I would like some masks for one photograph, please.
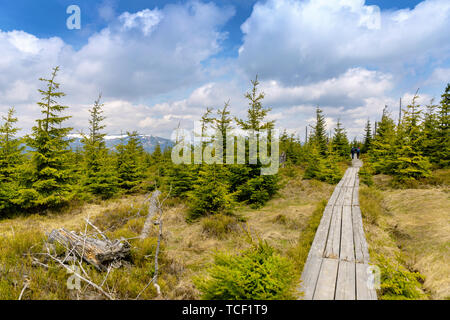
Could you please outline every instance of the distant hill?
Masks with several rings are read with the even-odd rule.
[[[155,149],[158,144],[160,145],[162,152],[166,148],[174,145],[173,141],[164,138],[151,135],[138,135],[138,137],[145,150],[151,154]],[[126,143],[128,139],[128,135],[109,135],[105,136],[106,146],[110,149],[114,149],[117,145],[121,143],[122,137]],[[71,150],[75,150],[82,147],[81,136],[77,134],[74,134],[69,137],[75,140],[70,144]]]

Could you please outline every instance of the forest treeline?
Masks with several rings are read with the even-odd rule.
[[[148,192],[157,188],[183,200],[189,207],[188,219],[216,213],[230,213],[236,204],[245,203],[258,208],[275,195],[280,186],[278,174],[260,175],[262,165],[259,161],[255,164],[174,164],[171,159],[171,147],[162,150],[158,145],[152,155],[145,151],[140,142],[137,131],[127,132],[128,137],[110,151],[105,144],[104,106],[100,94],[91,107],[89,121],[86,125],[89,129],[82,139],[83,148],[72,150],[70,146],[72,128],[66,126],[68,107],[59,103],[64,95],[56,79],[59,68],[55,67],[49,79],[40,78],[44,87],[38,90],[42,97],[37,104],[41,111],[41,117],[37,119],[29,135],[20,137],[14,108],[10,108],[0,125],[0,217],[18,213],[44,212],[49,209],[55,209],[75,201],[87,201],[98,198],[105,199],[128,193]],[[404,109],[401,121],[396,124],[386,109],[374,128],[367,122],[364,140],[350,142],[345,129],[339,120],[332,136],[328,135],[323,112],[319,107],[316,111],[316,121],[307,140],[303,142],[293,134],[289,135],[285,131],[280,137],[280,154],[286,154],[285,168],[297,165],[305,168],[304,178],[321,180],[333,184],[340,180],[343,173],[337,163],[349,160],[350,147],[358,145],[366,156],[366,162],[361,173],[368,184],[372,174],[381,173],[393,175],[398,183],[407,183],[429,176],[433,168],[448,167],[450,154],[449,123],[448,111],[450,95],[450,84],[446,89],[439,104],[430,103],[425,108],[416,104],[417,97]],[[211,128],[223,135],[229,130],[235,128],[257,131],[274,129],[275,122],[266,119],[271,109],[263,106],[264,93],[258,90],[259,83],[257,77],[252,83],[252,88],[245,96],[248,102],[247,118],[241,119],[231,116],[228,103],[216,110],[208,107],[201,119],[202,137]],[[248,143],[245,151],[248,157]]]

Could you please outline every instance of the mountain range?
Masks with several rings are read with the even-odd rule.
[[[162,152],[165,148],[173,146],[174,142],[168,139],[156,136],[150,135],[138,135],[138,138],[142,145],[145,151],[152,153],[155,149],[159,143]],[[113,150],[116,146],[122,142],[127,143],[128,139],[128,135],[109,135],[105,136],[106,147]],[[74,140],[71,142],[70,147],[74,150],[82,148],[83,144],[81,142],[82,136],[78,134],[73,134],[69,137]]]

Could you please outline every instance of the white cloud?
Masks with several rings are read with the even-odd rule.
[[[353,68],[336,77],[310,84],[294,86],[285,86],[281,83],[276,81],[268,81],[262,83],[262,87],[267,97],[267,103],[271,104],[280,105],[304,103],[313,103],[317,105],[338,106],[345,106],[350,107],[361,103],[367,97],[383,95],[394,87],[392,75],[360,68]]]
[[[264,79],[275,79],[287,84],[295,84],[326,79],[338,75],[355,66],[381,68],[385,70],[397,69],[412,63],[416,67],[427,64],[431,58],[444,60],[450,56],[450,2],[446,0],[428,0],[418,4],[413,10],[385,11],[380,12],[378,8],[366,5],[364,0],[307,0],[303,1],[285,0],[268,0],[267,2],[257,3],[251,15],[243,25],[244,41],[239,54],[240,65],[251,76],[257,73]]]
[[[244,95],[256,73],[260,75],[262,89],[266,95],[263,105],[274,108],[269,118],[275,120],[279,128],[285,128],[304,137],[305,125],[312,124],[317,104],[323,109],[330,130],[340,117],[351,139],[362,134],[366,119],[378,120],[385,103],[396,117],[398,108],[398,99],[391,96],[403,95],[404,105],[412,98],[413,93],[402,94],[398,88],[403,75],[396,72],[404,65],[408,65],[402,72],[414,74],[421,65],[433,62],[434,71],[428,81],[433,84],[449,80],[449,69],[441,67],[450,54],[450,2],[442,0],[427,0],[412,10],[381,11],[376,6],[365,6],[363,0],[270,0],[256,4],[251,15],[242,27],[244,39],[238,58],[222,58],[214,56],[221,51],[222,41],[227,35],[222,28],[234,13],[233,8],[219,7],[212,3],[189,2],[185,4],[170,4],[161,8],[145,9],[139,12],[116,14],[113,2],[106,0],[99,7],[101,18],[108,22],[108,27],[92,35],[86,45],[76,50],[58,38],[43,39],[22,31],[0,32],[0,114],[4,114],[10,105],[16,106],[21,125],[28,132],[40,112],[36,104],[40,98],[36,90],[42,87],[38,77],[48,77],[52,66],[61,65],[59,80],[66,95],[62,102],[70,106],[71,124],[77,131],[87,128],[88,111],[99,92],[103,91],[107,130],[111,134],[135,130],[143,133],[169,137],[180,122],[182,128],[191,129],[194,120],[198,120],[207,107],[221,108],[230,98],[232,116],[245,117],[248,104]],[[419,103],[428,103],[431,95],[423,94]]]
[[[442,83],[446,84],[450,82],[450,68],[436,68],[431,75],[427,81],[427,83],[434,84],[442,84]]]
[[[143,32],[146,37],[159,23],[162,19],[163,15],[161,11],[157,9],[151,10],[145,9],[133,14],[126,12],[119,16],[119,20],[122,24],[124,30],[137,29]]]
[[[135,127],[138,122],[147,117],[145,104],[148,100],[163,94],[179,95],[190,88],[203,85],[208,73],[202,63],[221,50],[221,42],[227,35],[219,30],[234,13],[234,9],[227,7],[219,7],[212,3],[189,2],[185,4],[167,5],[161,9],[147,9],[134,13],[125,12],[115,19],[111,4],[106,1],[99,9],[103,14],[102,18],[111,20],[108,27],[90,36],[88,43],[76,51],[59,38],[42,39],[23,31],[0,32],[0,97],[0,112],[4,113],[10,105],[16,106],[21,123],[28,133],[40,111],[36,104],[40,99],[37,89],[43,86],[38,80],[40,77],[49,78],[52,66],[61,65],[61,71],[57,79],[61,84],[61,88],[67,95],[61,102],[71,107],[69,111],[73,117],[69,123],[78,130],[86,126],[88,108],[100,91],[107,101],[111,101],[108,124],[112,130],[118,130],[119,125],[125,130]],[[155,124],[162,125],[174,117],[167,120],[160,120]]]

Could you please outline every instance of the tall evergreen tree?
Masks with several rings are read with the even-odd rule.
[[[429,176],[431,173],[430,171],[431,165],[427,157],[423,156],[421,148],[423,144],[423,137],[420,126],[421,114],[420,106],[416,104],[417,95],[415,96],[411,104],[407,106],[405,110],[403,110],[403,117],[399,126],[395,143],[397,147],[394,158],[390,160],[388,165],[391,169],[391,172],[399,182],[406,182],[416,179]]]
[[[436,153],[436,158],[439,159],[439,163],[440,167],[448,167],[450,164],[450,117],[449,113],[450,103],[450,83],[448,83],[444,93],[441,95],[442,99],[438,108],[437,121],[438,122],[437,129],[437,145],[439,146]]]
[[[239,165],[230,166],[230,180],[231,190],[236,192],[237,198],[241,201],[245,201],[255,207],[259,207],[274,195],[278,187],[278,174],[261,176],[261,169],[262,165],[260,161],[259,147],[257,145],[256,154],[250,155],[249,145],[246,143],[246,158],[252,163],[255,159],[256,164],[251,163],[245,166]],[[271,139],[280,137],[273,137],[271,131],[274,127],[276,121],[268,121],[266,118],[271,109],[263,106],[264,93],[258,91],[259,80],[257,76],[252,82],[252,90],[245,95],[248,101],[249,107],[247,111],[247,119],[241,119],[235,118],[236,122],[241,129],[249,131],[249,137],[258,141],[262,130],[267,130],[268,138],[268,150],[270,150]]]
[[[214,127],[217,133],[220,134],[222,140],[223,146],[223,150],[222,154],[224,158],[224,163],[226,158],[225,159],[226,155],[227,132],[230,133],[230,132],[233,128],[232,124],[232,118],[230,117],[230,113],[228,109],[229,105],[229,101],[225,103],[223,108],[218,110],[217,112],[218,116],[214,119]]]
[[[438,151],[441,147],[438,143],[438,121],[436,112],[437,106],[432,101],[427,105],[427,109],[424,115],[422,126],[422,132],[423,136],[421,148],[423,154],[429,158],[431,163],[438,163],[439,159],[437,156]]]
[[[326,156],[328,147],[327,146],[327,137],[325,117],[324,118],[323,112],[318,106],[316,109],[316,122],[314,126],[310,126],[312,127],[312,133],[310,136],[309,143],[311,144],[315,144],[317,147],[319,152],[322,156]]]
[[[154,163],[159,163],[162,159],[163,155],[162,154],[161,147],[159,143],[157,143],[153,152],[151,155],[151,159],[152,159]]]
[[[332,150],[334,154],[338,157],[343,158],[348,158],[349,150],[349,143],[345,129],[342,126],[342,125],[339,118],[337,124],[335,129],[334,127],[334,135],[332,141]]]
[[[114,195],[117,190],[118,179],[116,175],[116,171],[113,165],[112,160],[108,153],[104,139],[105,135],[102,131],[105,127],[102,123],[106,118],[102,115],[104,104],[101,104],[101,93],[98,98],[94,103],[93,107],[89,110],[90,114],[89,125],[89,135],[84,137],[82,141],[84,152],[85,165],[83,185],[88,192],[100,196],[105,199]]]
[[[374,173],[383,173],[388,174],[392,172],[388,166],[388,162],[392,160],[396,153],[398,148],[395,141],[396,138],[395,125],[393,120],[390,116],[386,107],[383,110],[382,118],[380,122],[377,122],[377,129],[373,139],[371,143],[370,154],[370,160],[373,165]]]
[[[363,144],[361,151],[361,152],[366,153],[370,150],[371,145],[372,141],[372,132],[370,120],[368,118],[365,128],[365,132]]]
[[[14,180],[14,176],[17,172],[17,167],[23,160],[23,155],[22,153],[24,148],[21,144],[21,139],[16,138],[17,133],[20,129],[14,126],[18,119],[14,116],[15,112],[14,108],[9,108],[6,118],[4,115],[2,118],[4,122],[0,127],[0,182],[10,182]]]
[[[26,202],[25,206],[36,206],[42,209],[61,205],[67,202],[71,196],[71,190],[70,185],[72,177],[70,168],[67,161],[70,156],[71,151],[69,147],[70,139],[68,139],[68,135],[72,128],[68,127],[63,127],[63,123],[71,117],[61,115],[69,107],[59,104],[57,100],[66,95],[62,92],[58,90],[60,85],[55,80],[60,67],[55,67],[53,71],[50,79],[39,78],[39,80],[47,84],[45,90],[39,89],[42,99],[37,103],[41,109],[43,118],[36,121],[37,125],[32,128],[32,134],[26,138],[28,146],[32,147],[31,156],[31,174],[27,178],[26,188],[23,192],[23,197],[18,202]]]
[[[266,95],[262,92],[258,92],[258,87],[259,83],[257,75],[255,79],[251,81],[252,85],[252,89],[251,92],[247,92],[245,96],[249,102],[249,107],[247,111],[247,118],[246,120],[235,118],[238,125],[244,130],[252,130],[256,132],[266,129],[272,129],[274,125],[275,121],[265,121],[267,115],[272,109],[263,107],[262,101]]]
[[[127,132],[127,142],[125,145],[124,140],[116,146],[117,156],[117,168],[120,188],[127,190],[125,191],[135,192],[143,177],[142,162],[141,160],[144,152],[143,148],[138,138],[138,133],[134,131],[135,132]]]
[[[2,118],[4,122],[0,127],[0,212],[4,212],[12,210],[12,201],[17,195],[18,189],[17,176],[19,168],[24,159],[22,151],[23,152],[24,147],[21,146],[21,140],[16,137],[17,132],[21,129],[15,127],[17,119],[14,115],[14,108],[9,108],[6,118],[4,115]]]

